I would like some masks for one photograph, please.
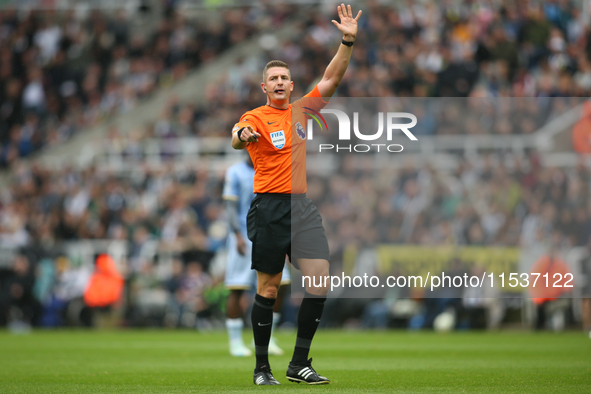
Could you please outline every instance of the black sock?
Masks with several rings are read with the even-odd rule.
[[[256,293],[251,315],[254,339],[255,343],[256,365],[256,373],[265,366],[269,369],[268,352],[268,345],[270,340],[273,320],[273,306],[275,303],[275,299],[266,298]]]
[[[298,316],[298,327],[296,343],[291,364],[301,365],[307,362],[311,343],[320,321],[322,314],[326,297],[313,295],[306,292],[301,304]]]

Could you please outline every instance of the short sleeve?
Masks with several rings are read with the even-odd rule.
[[[247,112],[241,117],[239,122],[235,124],[233,128],[232,129],[232,133],[236,132],[242,128],[247,126],[251,126],[252,127],[254,131],[258,131],[257,123],[257,119],[256,118],[251,112]]]
[[[328,100],[326,102],[322,96],[321,97],[317,84],[312,91],[311,91],[303,97],[296,101],[293,105],[301,108],[305,108],[312,109],[318,111],[323,108],[328,104]]]

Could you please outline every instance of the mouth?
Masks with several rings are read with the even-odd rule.
[[[284,94],[285,92],[285,90],[283,89],[276,89],[275,92],[277,94]]]

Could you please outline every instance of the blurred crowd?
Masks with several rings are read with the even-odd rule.
[[[54,253],[63,242],[90,239],[127,240],[129,250],[123,320],[130,325],[208,326],[214,320],[222,297],[219,277],[208,268],[215,255],[224,249],[226,227],[221,198],[223,174],[206,170],[206,158],[194,167],[178,172],[171,161],[156,169],[140,163],[129,175],[93,167],[55,170],[17,162],[17,158],[63,140],[108,116],[127,111],[152,92],[182,77],[187,71],[258,31],[282,25],[292,8],[280,8],[265,25],[261,10],[231,9],[219,23],[197,24],[169,11],[151,37],[131,35],[128,16],[122,11],[111,17],[95,12],[81,19],[72,13],[33,12],[25,14],[7,11],[0,14],[0,143],[0,163],[12,167],[13,183],[0,192],[0,246],[22,250],[0,270],[0,323],[25,320],[37,324],[60,325],[68,305],[80,313],[80,285],[85,278],[84,267],[73,265]],[[460,156],[457,169],[448,172],[429,164],[408,163],[401,170],[378,171],[353,155],[343,156],[339,173],[328,176],[309,172],[307,193],[322,213],[334,264],[339,266],[346,246],[369,246],[378,244],[515,246],[532,247],[546,243],[565,248],[587,245],[591,236],[591,169],[582,164],[574,168],[544,168],[537,152],[527,150],[523,155],[500,152],[480,155],[481,163]],[[588,96],[591,88],[591,40],[581,12],[568,1],[524,2],[464,2],[409,2],[400,9],[370,1],[364,11],[351,65],[336,95],[345,97],[520,96],[553,97]],[[294,97],[305,94],[331,59],[340,39],[327,16],[314,7],[295,27],[294,39],[279,41],[270,36],[263,37],[264,56],[241,58],[222,78],[208,87],[204,104],[171,102],[154,121],[137,135],[122,135],[114,128],[106,140],[107,149],[127,155],[141,154],[137,147],[143,138],[226,137],[241,114],[265,102],[259,86],[263,64],[274,57],[288,62],[295,85]],[[496,116],[498,123],[484,123],[482,118],[464,121],[465,130],[450,130],[438,119],[426,134],[531,133],[546,121],[551,112],[544,107],[528,107],[513,116]],[[154,248],[175,254],[173,269],[165,279],[155,273]],[[54,320],[42,320],[53,304],[61,307]]]
[[[349,245],[373,245],[381,243],[408,244],[431,246],[444,245],[513,246],[532,247],[551,240],[558,246],[567,248],[586,245],[591,236],[591,206],[588,201],[591,188],[591,169],[582,164],[573,169],[542,167],[538,153],[532,152],[525,156],[509,155],[503,160],[496,154],[483,155],[483,165],[476,165],[468,160],[462,160],[457,169],[449,172],[440,170],[431,165],[416,165],[410,161],[400,170],[378,171],[367,161],[350,154],[343,160],[341,171],[328,177],[308,176],[308,195],[317,205],[323,217],[331,249],[335,253]],[[510,169],[505,165],[505,161],[512,163]]]
[[[176,2],[168,2],[154,31],[132,29],[132,18],[137,17],[123,9],[110,13],[97,10],[81,13],[73,11],[37,10],[22,11],[13,9],[0,10],[0,166],[7,167],[20,157],[24,157],[41,148],[62,143],[72,135],[113,116],[130,110],[156,90],[170,85],[201,64],[212,60],[225,50],[246,39],[262,28],[277,25],[287,17],[290,7],[269,8],[266,13],[259,9],[234,8],[208,20],[191,20],[173,7]]]
[[[163,109],[154,132],[160,136],[219,136],[229,130],[241,114],[261,104],[260,71],[269,58],[284,59],[290,66],[295,86],[294,97],[303,95],[321,75],[338,45],[338,33],[329,20],[336,16],[320,7],[270,6],[233,9],[220,13],[221,19],[200,23],[190,20],[173,8],[166,8],[156,29],[150,34],[133,32],[130,26],[130,15],[122,9],[111,15],[96,11],[81,16],[74,12],[40,11],[21,12],[6,10],[0,13],[0,164],[5,166],[47,145],[59,144],[72,135],[113,115],[127,111],[155,90],[182,78],[187,72],[257,32],[268,33],[260,40],[264,51],[259,55],[239,59],[220,80],[212,82],[205,93],[206,101],[200,105],[184,104],[174,110]],[[542,2],[420,2],[410,1],[400,7],[369,1],[364,11],[351,65],[336,95],[344,97],[373,97],[526,96],[549,97],[588,96],[591,90],[591,42],[584,15],[575,3],[561,0]],[[510,125],[500,124],[464,132],[517,134],[531,132],[532,124],[524,122]],[[289,15],[294,21],[292,39],[280,40],[270,33],[285,24]],[[427,130],[431,133],[446,133],[446,130]]]
[[[14,182],[10,190],[5,190],[0,208],[0,246],[20,247],[34,245],[50,248],[58,242],[88,239],[128,240],[132,242],[132,260],[141,253],[142,246],[153,239],[161,240],[172,250],[183,250],[193,248],[203,250],[216,250],[222,242],[214,237],[208,237],[207,230],[218,228],[221,218],[220,198],[221,178],[214,178],[208,171],[198,170],[178,174],[172,167],[163,167],[155,171],[141,166],[132,176],[123,176],[99,171],[92,167],[84,170],[68,169],[53,171],[38,166],[28,167],[22,164],[14,171]]]
[[[498,97],[587,97],[591,92],[591,47],[590,32],[578,3],[561,0],[552,0],[542,2],[484,1],[432,2],[408,1],[394,5],[371,0],[364,8],[350,66],[334,97]],[[282,59],[289,65],[295,86],[292,97],[302,97],[316,83],[337,49],[340,38],[330,19],[338,19],[332,8],[326,12],[310,11],[301,21],[292,39],[279,40],[261,55],[238,60],[222,79],[211,84],[207,92],[207,104],[197,111],[215,115],[195,125],[195,135],[201,135],[230,129],[241,114],[262,104],[260,85],[261,79],[260,71],[269,59]],[[512,134],[529,133],[534,125],[526,123],[511,125],[501,124],[483,128],[475,132]],[[430,133],[446,133],[445,128]],[[456,134],[470,131],[456,130]]]
[[[339,173],[327,175],[309,174],[308,194],[320,210],[328,237],[334,268],[340,267],[346,248],[354,246],[361,249],[381,244],[436,246],[508,246],[536,248],[552,244],[556,250],[588,245],[591,235],[591,206],[588,199],[591,186],[591,169],[583,165],[570,169],[542,167],[538,153],[531,152],[523,156],[507,156],[502,160],[495,154],[485,155],[482,165],[464,159],[454,171],[445,171],[429,165],[418,165],[409,161],[400,170],[376,171],[364,157],[345,156]],[[227,231],[221,197],[223,175],[197,169],[181,173],[175,172],[172,167],[164,167],[156,171],[141,166],[131,177],[105,173],[92,168],[81,171],[72,169],[55,172],[37,167],[30,168],[23,166],[17,170],[14,186],[4,192],[0,209],[0,247],[19,247],[33,254],[27,269],[17,260],[2,273],[8,278],[26,272],[29,278],[34,278],[36,262],[48,257],[62,242],[89,239],[114,239],[127,241],[129,246],[126,277],[142,289],[167,288],[166,281],[152,272],[158,264],[150,250],[170,251],[179,261],[172,277],[191,270],[209,276],[209,265],[216,254],[224,249],[224,241]],[[203,289],[215,288],[221,279],[219,273],[203,282]],[[129,298],[132,305],[146,297]],[[158,300],[166,300],[161,290]]]
[[[184,264],[180,258],[173,261],[171,275],[164,280],[156,276],[151,264],[143,265],[141,272],[129,272],[125,280],[124,294],[102,305],[95,305],[89,302],[90,282],[96,268],[92,265],[84,264],[59,254],[55,258],[45,257],[36,262],[37,255],[28,251],[15,255],[12,270],[0,269],[0,326],[8,326],[11,330],[20,331],[28,330],[33,326],[50,328],[67,326],[100,327],[142,326],[210,329],[223,317],[222,310],[225,294],[222,283],[216,281],[204,270],[205,266],[196,260]],[[100,286],[94,294],[96,298],[109,296]]]

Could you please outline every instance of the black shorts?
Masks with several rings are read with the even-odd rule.
[[[252,263],[251,268],[264,273],[275,274],[283,270],[286,254],[294,266],[298,269],[297,258],[322,259],[329,260],[329,251],[327,239],[322,223],[322,219],[317,209],[305,195],[277,194],[257,194],[251,204],[247,217],[248,238],[252,241]]]

